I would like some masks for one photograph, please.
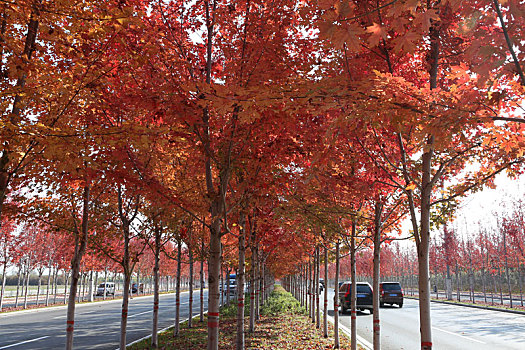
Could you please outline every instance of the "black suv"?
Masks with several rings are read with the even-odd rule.
[[[380,306],[383,307],[386,303],[391,305],[396,304],[401,308],[403,305],[403,292],[399,282],[383,282],[379,284],[380,292]]]
[[[366,282],[357,282],[356,295],[356,309],[363,311],[367,308],[372,315],[373,309],[373,293],[372,288],[370,284]],[[351,308],[351,290],[352,286],[351,282],[344,282],[339,289],[339,296],[341,308],[341,312],[344,313]]]

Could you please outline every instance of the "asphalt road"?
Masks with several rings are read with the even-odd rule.
[[[15,297],[4,298],[3,306],[4,308],[13,307],[15,306]],[[27,305],[32,305],[36,304],[36,295],[28,295],[27,301]],[[46,295],[44,294],[39,295],[39,304],[41,305],[45,304]],[[56,302],[61,304],[64,300],[64,293],[57,295]],[[19,307],[24,305],[24,295],[19,296],[18,305]],[[53,295],[50,295],[49,300],[49,305],[53,305],[55,299]],[[103,300],[103,296],[94,296],[94,300]],[[122,296],[122,292],[118,291],[115,295],[117,297]],[[105,299],[109,300],[113,299],[111,295],[107,295]],[[88,301],[88,296],[84,296],[86,297],[80,300],[83,301]]]
[[[0,350],[6,349],[19,350],[36,350],[63,349],[65,345],[66,307],[52,307],[28,311],[0,314]],[[119,344],[121,305],[121,300],[107,301],[77,305],[76,311],[74,345],[75,349],[117,349]],[[151,326],[153,303],[153,296],[135,297],[130,301],[127,332],[127,344],[151,334]],[[175,294],[164,294],[160,296],[159,315],[159,329],[166,328],[174,323],[175,313]],[[189,293],[185,292],[181,294],[181,320],[187,318],[189,313],[188,306]],[[200,304],[200,291],[196,290],[193,297],[193,315],[198,315]],[[205,291],[204,302],[204,309],[207,310],[207,291]]]
[[[431,303],[431,312],[434,350],[464,350],[525,349],[525,316],[497,311],[476,309],[459,306],[436,303]],[[418,300],[405,299],[403,309],[396,306],[380,308],[381,330],[381,350],[420,349],[419,318]],[[372,316],[366,311],[357,313],[357,333],[363,344],[371,346],[373,342]],[[351,325],[350,313],[339,316],[341,324],[349,329]],[[333,289],[329,289],[329,315],[333,317]]]

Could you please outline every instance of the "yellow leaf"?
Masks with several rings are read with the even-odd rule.
[[[414,190],[416,188],[416,184],[412,182],[412,183],[409,184],[409,185],[404,189],[408,191],[410,190]]]

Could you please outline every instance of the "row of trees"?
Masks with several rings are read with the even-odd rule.
[[[398,236],[400,218],[410,217],[417,252],[422,350],[432,349],[430,310],[430,254],[432,226],[445,223],[462,195],[492,182],[495,175],[505,170],[515,175],[523,170],[524,122],[522,111],[525,81],[521,64],[524,55],[523,4],[513,1],[366,1],[249,1],[227,4],[215,0],[158,2],[145,0],[75,1],[25,0],[0,4],[2,117],[0,171],[0,218],[50,227],[50,235],[66,235],[71,273],[66,329],[68,350],[73,347],[75,301],[81,271],[91,248],[118,265],[127,287],[145,251],[153,251],[153,276],[159,276],[162,255],[177,261],[176,276],[180,276],[183,252],[188,247],[187,262],[207,260],[208,294],[208,349],[218,349],[221,264],[237,270],[239,290],[243,289],[247,265],[257,280],[271,272],[276,277],[299,274],[323,246],[336,256],[350,253],[351,271],[355,271],[355,252],[363,245],[374,247],[373,284],[378,291],[381,244]],[[124,288],[121,323],[121,349],[125,348],[129,288]],[[237,348],[244,349],[243,308],[239,306]],[[374,308],[374,348],[380,348],[379,307]]]
[[[0,246],[0,259],[3,263],[2,286],[0,293],[0,311],[6,296],[6,285],[16,285],[15,308],[19,306],[19,297],[23,297],[23,308],[27,307],[28,295],[36,295],[35,304],[66,303],[71,271],[70,261],[73,253],[69,235],[65,233],[55,233],[48,225],[32,226],[28,224],[16,230],[14,224],[3,224]],[[93,295],[98,284],[104,282],[115,282],[118,290],[123,290],[119,286],[123,283],[122,270],[120,265],[95,247],[90,247],[85,255],[80,271],[80,282],[77,289],[77,301],[93,301]],[[151,292],[152,285],[154,258],[151,250],[145,250],[141,256],[133,275],[136,283],[145,282],[145,290]],[[162,267],[159,271],[161,290],[165,291],[174,290],[174,285],[176,266],[176,261],[163,254],[161,258]],[[182,265],[181,279],[186,288],[189,280],[189,264]],[[16,274],[10,277],[11,283],[6,283],[8,276],[7,271],[10,269]],[[182,260],[188,261],[188,252],[186,248]],[[37,290],[30,290],[30,285],[37,285]],[[45,298],[41,298],[41,293],[45,293]]]
[[[430,263],[430,281],[434,297],[475,303],[498,304],[509,306],[523,306],[523,280],[525,274],[523,248],[525,223],[522,199],[512,202],[508,212],[492,216],[496,227],[480,225],[465,236],[460,238],[451,224],[444,224],[431,241],[429,249]],[[320,329],[320,319],[319,311],[324,307],[324,336],[327,337],[327,297],[320,303],[319,279],[323,277],[327,284],[337,286],[340,281],[350,280],[354,283],[359,280],[371,282],[374,286],[374,311],[373,326],[375,342],[380,329],[377,324],[376,309],[379,305],[379,289],[377,285],[379,281],[399,281],[407,294],[418,295],[420,291],[418,284],[421,277],[418,270],[418,257],[411,244],[396,242],[396,238],[384,237],[386,246],[382,248],[378,260],[373,230],[365,227],[359,234],[358,225],[352,225],[350,234],[335,246],[323,243],[314,250],[308,264],[299,266],[299,272],[284,279],[284,284],[307,309],[313,323]],[[352,339],[356,341],[355,304],[355,292],[352,290],[352,316],[351,323]],[[338,305],[334,302],[335,323],[338,324]],[[339,345],[338,332],[336,326],[334,346]],[[319,249],[324,250],[324,256],[319,257]],[[335,288],[336,295],[334,300],[338,300],[338,288]],[[414,239],[410,236],[401,239]]]

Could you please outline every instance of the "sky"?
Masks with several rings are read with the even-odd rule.
[[[496,189],[490,189],[487,188],[479,192],[469,195],[463,200],[457,213],[453,225],[458,231],[460,237],[478,229],[480,225],[495,228],[496,224],[496,216],[499,214],[504,214],[511,211],[512,202],[521,199],[525,199],[525,174],[517,179],[510,179],[504,174],[500,174],[495,179]]]

